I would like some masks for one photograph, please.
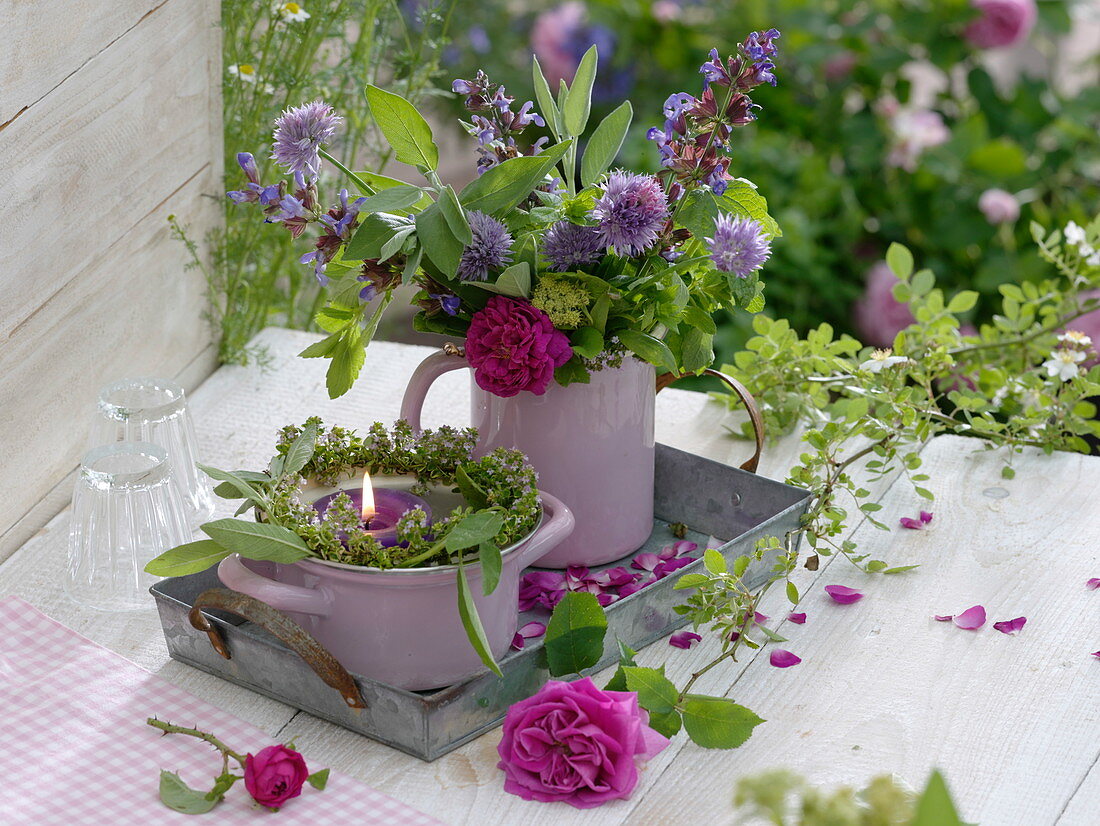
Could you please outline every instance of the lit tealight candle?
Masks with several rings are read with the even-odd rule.
[[[431,522],[431,508],[424,499],[406,491],[384,488],[374,489],[368,473],[364,472],[362,488],[343,490],[319,498],[313,504],[314,509],[323,515],[336,497],[345,492],[351,499],[354,506],[360,511],[362,520],[361,528],[385,547],[397,545],[396,523],[405,512],[420,507]]]

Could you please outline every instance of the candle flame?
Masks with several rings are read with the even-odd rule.
[[[364,523],[368,522],[377,514],[372,484],[368,472],[365,471],[363,476],[362,493],[362,507],[361,516]]]

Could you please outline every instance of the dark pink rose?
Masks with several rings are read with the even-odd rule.
[[[482,389],[502,397],[511,397],[526,389],[538,396],[545,393],[556,368],[568,361],[573,353],[566,335],[554,327],[546,313],[525,301],[498,295],[491,298],[486,307],[473,315],[466,337],[466,356],[474,371],[475,380]]]
[[[535,696],[512,705],[503,722],[503,737],[497,749],[501,759],[497,766],[505,772],[504,790],[528,800],[567,802],[577,808],[593,808],[610,800],[628,798],[638,782],[639,773],[636,758],[648,760],[665,748],[669,740],[648,727],[648,713],[639,707],[635,692],[601,691],[589,677],[571,682],[549,681]]]
[[[895,335],[901,330],[913,323],[914,319],[907,305],[894,298],[892,288],[899,281],[883,260],[873,266],[867,273],[864,293],[855,305],[854,312],[856,327],[864,338],[864,343],[879,347],[888,347],[892,345]]]
[[[1035,24],[1037,16],[1036,0],[972,0],[973,7],[978,11],[980,16],[966,27],[964,34],[969,43],[975,47],[985,49],[1015,45],[1027,37]]]
[[[278,809],[287,801],[300,795],[309,773],[302,754],[281,744],[265,747],[257,755],[247,754],[245,762],[244,781],[247,790],[256,802],[273,809]]]

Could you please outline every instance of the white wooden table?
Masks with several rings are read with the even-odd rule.
[[[704,750],[679,737],[647,767],[632,799],[581,812],[563,804],[532,803],[504,793],[496,753],[499,729],[429,765],[167,658],[155,609],[128,614],[90,612],[68,601],[58,585],[67,540],[68,514],[63,512],[0,567],[0,595],[17,594],[82,634],[285,741],[293,737],[313,765],[333,767],[449,823],[552,824],[736,823],[731,797],[738,777],[785,766],[817,783],[861,785],[876,774],[892,772],[919,788],[933,766],[942,769],[966,820],[989,826],[1096,826],[1100,817],[1100,661],[1088,655],[1100,648],[1100,592],[1086,591],[1085,581],[1100,571],[1100,457],[1028,454],[1018,460],[1016,481],[1000,479],[1001,457],[968,440],[942,436],[922,451],[937,499],[930,530],[880,532],[869,525],[856,526],[855,540],[894,565],[920,563],[919,571],[895,577],[864,576],[843,560],[825,559],[816,574],[800,569],[797,580],[808,622],[780,628],[803,663],[783,671],[769,666],[766,653],[714,669],[699,682],[698,691],[728,695],[766,718],[746,745],[731,752]],[[274,356],[271,369],[222,367],[190,399],[205,462],[221,467],[259,467],[271,454],[276,429],[318,413],[326,422],[361,428],[397,417],[403,385],[428,348],[377,342],[370,347],[362,377],[353,391],[335,402],[326,398],[323,361],[294,358],[315,335],[269,328],[258,339]],[[749,447],[723,434],[732,416],[700,394],[671,390],[658,397],[657,439],[725,462],[742,461]],[[466,377],[450,373],[432,391],[425,409],[425,426],[468,422]],[[658,642],[640,653],[640,665],[667,663],[670,678],[679,683],[715,655],[717,644],[706,639],[688,652]],[[904,483],[876,490],[887,523],[917,512],[921,503]],[[977,633],[933,621],[932,614],[955,613],[979,602],[987,607],[991,623]],[[801,447],[792,437],[768,449],[760,472],[781,479]],[[829,583],[861,587],[867,596],[852,606],[833,605],[821,588]],[[1017,638],[997,633],[991,622],[1025,615],[1029,623]],[[787,609],[778,593],[763,612],[781,617]],[[85,427],[84,411],[73,411],[75,427]]]

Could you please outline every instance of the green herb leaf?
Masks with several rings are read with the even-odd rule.
[[[934,770],[930,776],[925,789],[916,803],[916,814],[910,826],[962,826],[962,822],[952,801],[943,777],[938,770]]]
[[[531,283],[530,267],[526,260],[512,265],[503,271],[495,282],[486,281],[482,282],[476,281],[469,282],[469,286],[474,286],[495,293],[520,298],[526,298],[530,296]]]
[[[637,693],[639,704],[650,712],[666,714],[672,711],[678,699],[678,692],[675,686],[665,675],[663,666],[659,669],[633,666],[635,667],[624,667],[628,690]]]
[[[587,369],[578,355],[574,355],[570,360],[555,369],[555,380],[559,385],[566,386],[573,383],[587,384],[591,382],[591,377]]]
[[[306,781],[312,786],[319,791],[323,791],[326,787],[330,771],[329,767],[307,775]]]
[[[513,158],[489,169],[465,187],[461,192],[460,201],[468,211],[477,210],[497,217],[511,209],[528,196],[543,180],[571,145],[571,141],[564,141],[548,148],[538,155]]]
[[[208,476],[215,480],[228,483],[237,490],[240,496],[235,498],[243,498],[258,504],[264,504],[265,500],[261,494],[248,482],[234,473],[197,463],[196,466]],[[222,498],[231,498],[224,495]]]
[[[799,602],[800,596],[797,586],[793,582],[789,581],[786,584],[786,595],[790,603],[794,606]]]
[[[408,184],[402,184],[382,189],[378,192],[365,198],[359,207],[359,214],[364,216],[371,213],[391,213],[406,210],[421,201],[425,196],[424,190],[419,187]]]
[[[572,83],[562,107],[562,117],[566,132],[572,137],[577,137],[583,134],[590,112],[592,91],[596,74],[598,58],[596,45],[592,45],[585,53],[577,67]]]
[[[242,520],[227,518],[201,525],[201,529],[216,542],[230,551],[238,553],[247,558],[285,563],[292,563],[312,555],[305,543],[297,534],[282,526],[268,523],[247,522]]]
[[[533,83],[536,99],[545,121],[556,139],[560,140],[561,127],[560,122],[560,114],[547,81],[537,57],[532,57],[532,67]]]
[[[710,366],[714,362],[713,341],[714,336],[694,327],[689,327],[683,331],[681,342],[681,358],[683,369],[687,372],[696,373]]]
[[[582,592],[571,592],[566,594],[555,608],[548,624],[545,640],[549,669],[552,676],[560,676],[577,673],[598,663],[602,656],[607,625],[606,615],[593,594]]]
[[[458,595],[458,609],[463,626],[470,641],[482,662],[497,676],[504,677],[494,658],[475,604],[473,598],[461,558],[457,575]]]
[[[676,361],[671,351],[665,343],[651,335],[627,328],[617,333],[621,343],[641,359],[669,372],[678,372]]]
[[[492,541],[481,542],[479,549],[479,556],[482,568],[483,582],[483,593],[487,596],[495,590],[499,582],[502,568],[502,558],[500,548]]]
[[[497,511],[475,511],[465,517],[451,528],[444,541],[444,548],[452,554],[493,540],[503,527],[503,519]]]
[[[440,194],[438,202],[442,213],[454,237],[465,246],[472,243],[472,232],[467,218],[453,188],[448,184]]]
[[[205,539],[184,544],[168,550],[151,560],[144,568],[145,572],[156,576],[169,577],[189,575],[205,570],[228,556],[232,553],[211,539]]]
[[[359,261],[367,259],[378,259],[384,246],[392,239],[397,232],[412,225],[409,218],[384,212],[377,212],[372,214],[362,213],[360,225],[343,251],[343,259],[349,261]]]
[[[302,358],[314,358],[331,357],[339,348],[341,335],[338,332],[310,345],[297,355]]]
[[[299,473],[311,459],[315,450],[318,433],[316,422],[309,422],[303,428],[300,434],[291,444],[286,452],[282,471],[283,475],[293,475]]]
[[[588,359],[595,359],[604,349],[605,344],[603,335],[593,327],[581,327],[573,332],[570,336],[570,342],[574,353]]]
[[[455,483],[469,507],[478,511],[488,507],[489,503],[486,492],[475,482],[469,476],[464,465],[460,465],[456,470],[455,477]]]
[[[913,272],[914,264],[913,256],[908,248],[894,241],[888,248],[885,259],[892,272],[901,280],[907,280]]]
[[[170,809],[186,814],[202,814],[210,811],[220,802],[221,796],[210,800],[205,793],[188,787],[177,773],[162,770],[160,775],[159,792],[161,800]]]
[[[450,277],[456,273],[464,247],[463,243],[456,238],[447,221],[438,202],[416,215],[415,221],[418,239],[429,259],[445,274]]]
[[[724,556],[717,550],[713,548],[707,548],[704,552],[704,567],[713,574],[722,574],[727,572],[727,565]]]
[[[725,698],[688,694],[682,708],[684,725],[690,738],[698,745],[705,748],[736,748],[749,739],[755,726],[764,721],[752,711]]]
[[[331,400],[340,397],[352,387],[365,361],[365,350],[358,327],[349,329],[350,335],[344,335],[339,347],[333,355],[326,374],[326,386]]]
[[[411,103],[399,96],[369,84],[366,88],[366,97],[371,112],[383,134],[394,149],[396,161],[432,170],[438,166],[439,152],[434,142],[430,126]]]
[[[618,154],[630,125],[633,113],[631,102],[625,101],[602,120],[590,137],[581,162],[581,180],[584,187],[592,186],[611,165]]]

